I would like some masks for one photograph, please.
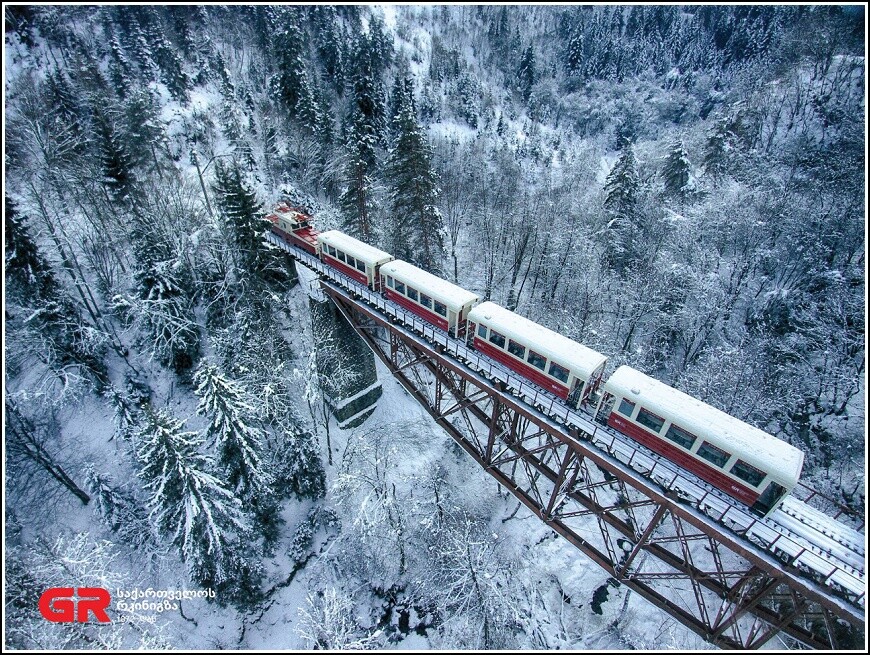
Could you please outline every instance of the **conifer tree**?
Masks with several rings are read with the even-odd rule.
[[[357,113],[347,137],[347,162],[345,176],[345,189],[339,198],[344,218],[344,229],[350,234],[365,241],[371,241],[374,234],[372,217],[375,207],[373,197],[373,184],[371,172],[375,159],[375,140],[373,135],[369,132],[361,114]]]
[[[239,551],[252,546],[244,540],[250,527],[239,500],[216,478],[207,472],[212,462],[198,452],[202,441],[195,432],[183,431],[183,423],[161,411],[152,413],[136,435],[137,455],[140,466],[139,475],[149,496],[150,518],[159,532],[179,548],[193,578],[201,584],[220,584],[232,580],[235,585],[241,576],[238,569]]]
[[[263,207],[257,200],[253,191],[243,180],[238,162],[234,161],[227,165],[220,161],[215,161],[215,190],[218,206],[224,219],[235,248],[240,271],[261,270],[264,266],[264,246],[262,242],[262,236],[267,227],[262,219]]]
[[[681,139],[673,144],[665,161],[663,172],[664,184],[666,193],[675,196],[684,197],[691,191],[690,184],[690,163]]]
[[[196,412],[208,418],[210,422],[205,435],[216,454],[216,463],[222,478],[241,500],[248,502],[268,493],[270,479],[261,456],[263,435],[262,430],[253,424],[254,408],[245,400],[242,388],[236,383],[226,378],[217,366],[209,362],[203,362],[194,375],[195,393],[201,398]]]
[[[111,200],[117,203],[124,203],[128,204],[137,196],[135,171],[133,163],[133,159],[128,151],[123,133],[119,128],[120,118],[115,111],[102,108],[95,103],[93,108],[102,175],[102,181]]]
[[[390,182],[389,194],[393,224],[390,233],[390,250],[398,257],[434,272],[439,271],[443,245],[444,230],[442,217],[436,205],[439,192],[437,175],[433,169],[431,148],[417,121],[410,104],[406,104],[401,110],[397,119],[397,140],[387,163],[387,170]]]
[[[640,258],[638,202],[640,187],[636,161],[632,146],[628,145],[623,151],[607,178],[605,185],[606,196],[604,206],[608,216],[607,245],[605,252],[605,262],[619,272],[623,272],[638,262]]]
[[[524,102],[528,103],[534,85],[538,78],[538,73],[536,65],[536,60],[533,46],[529,45],[523,53],[519,65],[517,72],[517,82],[519,91]]]

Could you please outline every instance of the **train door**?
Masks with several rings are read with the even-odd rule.
[[[595,415],[595,420],[603,425],[607,425],[607,420],[611,412],[612,412],[615,401],[615,395],[605,392],[598,405]]]
[[[751,508],[753,512],[757,513],[763,516],[770,512],[770,511],[786,493],[786,489],[775,482],[771,481]]]
[[[571,406],[577,408],[584,402],[586,401],[586,394],[584,390],[584,382],[581,378],[574,377],[572,387],[568,397],[568,401]]]
[[[457,336],[456,332],[458,320],[457,314],[454,310],[450,309],[448,312],[448,332],[451,336],[455,337]]]

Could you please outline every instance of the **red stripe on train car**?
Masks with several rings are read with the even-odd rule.
[[[299,231],[290,233],[290,238],[303,249],[312,254],[316,254],[316,237],[311,235],[310,232]]]
[[[758,499],[759,494],[733,480],[721,472],[701,462],[684,451],[645,430],[620,416],[617,412],[613,411],[608,418],[608,425],[632,438],[720,489],[731,496],[750,506]]]
[[[387,288],[386,291],[386,297],[429,322],[446,331],[448,330],[448,321],[436,313],[432,312],[410,300],[401,294]]]
[[[479,336],[475,335],[474,344],[474,348],[484,353],[532,381],[539,386],[553,393],[563,399],[567,399],[568,395],[568,388],[550,379],[538,369],[523,363],[511,357],[506,353],[500,349],[481,339]]]
[[[328,255],[324,254],[323,259],[324,262],[349,276],[367,286],[370,284],[366,274],[362,273],[354,268],[352,268]]]

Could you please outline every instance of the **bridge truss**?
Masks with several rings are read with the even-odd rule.
[[[591,435],[561,425],[496,381],[488,379],[408,327],[377,310],[346,289],[325,279],[321,284],[349,322],[403,386],[472,458],[541,520],[607,571],[610,575],[713,644],[730,649],[758,649],[780,633],[816,650],[860,648],[864,638],[864,618],[857,608],[830,594],[830,590],[812,581],[692,507],[677,502],[677,497],[588,441]]]

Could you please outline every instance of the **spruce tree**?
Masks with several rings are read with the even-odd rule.
[[[690,163],[682,141],[678,140],[672,146],[666,159],[662,174],[666,193],[679,197],[685,197],[691,191],[690,186]]]
[[[431,148],[413,113],[413,107],[408,103],[401,110],[397,119],[397,140],[387,163],[387,171],[390,182],[389,194],[393,224],[390,233],[390,249],[396,257],[410,262],[432,272],[438,272],[443,251],[443,219],[436,205],[439,193],[438,178],[431,164],[432,156]]]
[[[528,103],[534,85],[538,77],[534,47],[530,44],[522,54],[517,72],[517,81],[518,89],[524,102]]]
[[[262,430],[253,424],[254,408],[245,400],[242,388],[236,383],[226,378],[217,366],[203,361],[194,376],[195,394],[201,398],[196,412],[208,418],[210,422],[206,432],[206,437],[216,454],[216,463],[222,478],[241,500],[248,502],[268,493],[270,479],[262,459]]]
[[[198,453],[202,441],[195,432],[183,431],[183,423],[162,411],[150,415],[136,436],[137,456],[140,466],[139,475],[149,496],[150,518],[159,532],[179,548],[193,578],[201,584],[237,583],[240,573],[238,569],[239,551],[252,547],[244,540],[250,527],[239,500],[221,481],[207,472],[212,466],[209,459]]]
[[[636,264],[641,257],[640,246],[638,239],[640,232],[639,227],[638,204],[640,185],[637,169],[637,165],[632,146],[628,145],[623,151],[607,178],[605,185],[605,197],[604,207],[609,218],[605,253],[605,263],[621,273]]]
[[[130,204],[137,196],[135,171],[132,157],[128,151],[123,132],[120,128],[121,118],[114,110],[100,107],[95,100],[93,109],[102,175],[102,181],[111,200],[117,203]]]
[[[236,160],[227,165],[220,161],[215,161],[215,192],[219,209],[225,221],[235,249],[241,272],[262,270],[265,264],[264,246],[261,238],[267,227],[263,219],[263,207],[257,200],[253,191],[243,180],[239,164]]]
[[[347,162],[345,174],[345,188],[339,199],[344,219],[343,228],[350,234],[364,241],[371,242],[374,234],[372,217],[375,208],[373,197],[373,183],[371,173],[375,159],[375,138],[369,131],[361,114],[357,113],[347,137]]]

